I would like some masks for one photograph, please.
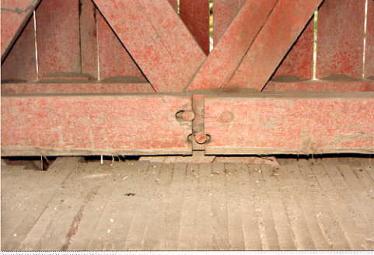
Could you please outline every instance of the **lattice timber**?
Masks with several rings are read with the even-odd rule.
[[[190,155],[197,150],[207,155],[230,154],[306,154],[329,153],[374,153],[374,0],[216,0],[212,3],[208,0],[41,0],[2,0],[1,14],[2,104],[2,156],[29,155]]]

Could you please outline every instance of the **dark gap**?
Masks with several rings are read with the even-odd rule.
[[[25,171],[26,170],[47,170],[53,163],[57,158],[57,156],[43,156],[43,161],[41,161],[41,156],[19,156],[15,157],[2,157],[2,159],[5,163],[6,165],[15,166],[24,166]]]
[[[133,156],[117,155],[109,156],[105,155],[107,156],[103,156],[103,160],[106,161],[117,161],[115,162],[124,161],[135,161],[139,160],[140,156]],[[101,156],[99,155],[93,155],[89,156],[84,156],[83,158],[83,162],[87,162],[85,163],[92,162],[101,161]]]

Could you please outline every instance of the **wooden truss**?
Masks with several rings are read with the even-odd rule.
[[[336,61],[336,49],[331,47],[323,61],[329,57],[340,64],[326,65],[329,69],[319,68],[317,75],[349,74],[352,79],[312,79],[311,71],[300,64],[297,70],[305,81],[283,82],[274,78],[280,73],[289,74],[296,71],[290,61],[312,60],[313,51],[296,51],[306,36],[314,38],[311,18],[324,0],[249,0],[238,6],[226,28],[222,30],[213,50],[209,53],[208,41],[199,26],[186,20],[200,19],[189,11],[208,7],[182,0],[180,18],[172,0],[76,0],[72,1],[48,0],[2,0],[2,70],[6,78],[2,85],[2,154],[6,156],[25,155],[77,155],[106,154],[137,155],[176,154],[189,155],[197,149],[210,155],[221,154],[278,154],[359,153],[374,153],[374,83],[369,74],[374,74],[371,62],[374,58],[373,19],[369,19],[365,42],[366,62],[360,65],[362,71],[357,78],[356,67],[348,59]],[[118,72],[125,72],[132,80],[123,81],[109,80],[102,83],[102,78]],[[35,10],[40,11],[36,36],[29,20]],[[58,12],[58,27],[52,29],[48,22],[52,12]],[[321,30],[333,23],[331,14],[321,22]],[[337,6],[336,0],[325,0],[324,6]],[[20,77],[28,82],[13,82],[13,77]],[[322,41],[335,41],[322,34]],[[217,0],[217,8],[223,8],[223,1]],[[374,12],[373,4],[369,2],[368,11]],[[32,56],[36,46],[39,58]],[[113,54],[111,50],[120,48],[119,54]],[[320,15],[327,15],[325,9],[321,8]],[[127,61],[125,71],[120,63]],[[363,0],[352,5],[358,7]],[[27,71],[19,72],[20,66]],[[355,15],[363,16],[355,10]],[[79,19],[79,24],[71,23]],[[217,20],[224,19],[217,15]]]

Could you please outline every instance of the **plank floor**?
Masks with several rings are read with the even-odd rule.
[[[275,168],[270,166],[228,163],[194,164],[179,163],[175,164],[150,163],[143,161],[107,162],[103,165],[96,161],[84,161],[78,158],[58,158],[46,172],[33,170],[29,163],[9,164],[2,163],[2,250],[9,250],[269,250],[374,249],[374,165],[372,159],[281,160],[281,167]]]

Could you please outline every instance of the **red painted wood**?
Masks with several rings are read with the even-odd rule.
[[[300,0],[279,0],[277,4],[265,25],[256,38],[230,82],[226,87],[229,88],[252,88],[260,90],[264,87],[280,63],[309,21],[312,16],[314,11],[318,7],[322,0],[312,0],[308,1]]]
[[[2,0],[1,3],[1,60],[5,56],[12,45],[28,20],[35,8],[38,4],[40,0]]]
[[[88,94],[106,94],[129,93],[150,93],[154,92],[152,86],[148,83],[119,83],[99,82],[95,83],[91,82],[77,82],[73,83],[61,82],[48,83],[44,82],[42,83],[3,83],[1,87],[1,91],[3,95],[33,94]]]
[[[81,70],[83,74],[87,74],[96,80],[98,77],[98,59],[97,36],[96,13],[96,9],[92,1],[93,0],[80,0],[80,32],[81,54]]]
[[[34,23],[32,17],[28,22],[25,28],[9,53],[1,67],[1,78],[4,82],[6,80],[10,80],[17,81],[22,80],[26,81],[37,80],[36,63],[35,46],[35,42]]]
[[[374,81],[363,80],[347,81],[336,81],[311,80],[307,81],[283,82],[272,81],[265,87],[264,91],[280,91],[284,92],[289,91],[299,91],[322,92],[357,92],[374,91]]]
[[[134,81],[146,81],[146,79],[139,68],[129,54],[103,17],[98,11],[96,17],[97,21],[98,33],[99,57],[99,61],[100,79],[105,80],[113,78],[118,78],[131,79]]]
[[[178,10],[178,0],[168,0],[168,1],[173,8],[177,13]]]
[[[362,78],[363,72],[363,49],[365,6],[365,0],[325,0],[319,9],[318,26],[317,78],[322,78],[339,75],[343,75],[355,78]]]
[[[191,98],[180,96],[152,96],[148,95],[126,96],[47,96],[24,96],[2,97],[3,108],[2,117],[2,156],[19,155],[73,155],[102,154],[106,155],[117,154],[121,155],[130,154],[191,154],[191,149],[186,137],[192,132],[191,122],[181,123],[174,115],[181,110],[191,110]]]
[[[211,136],[211,141],[206,146],[206,154],[276,154],[280,153],[301,154],[334,153],[352,152],[369,153],[374,153],[374,93],[361,93],[344,95],[328,94],[301,97],[289,96],[279,96],[237,97],[208,97],[205,101],[205,132]]]
[[[296,77],[301,80],[307,80],[312,78],[313,62],[313,55],[314,23],[312,19],[290,50],[280,65],[274,76],[275,78],[280,77]]]
[[[209,52],[209,0],[180,0],[180,16],[183,21],[198,43],[203,50],[208,56]]]
[[[186,87],[194,74],[205,58],[204,54],[189,32],[170,5],[166,0],[143,1],[123,0],[115,0],[111,1],[101,0],[95,0],[96,4],[127,49],[138,64],[145,75],[155,89],[162,92],[181,91]]]
[[[206,89],[217,89],[223,87],[226,82],[228,82],[240,64],[243,57],[250,47],[250,46],[265,23],[269,14],[273,9],[277,1],[275,0],[262,1],[254,0],[248,0],[222,37],[220,43],[215,47],[194,78],[189,87],[189,90]]]
[[[214,45],[217,45],[219,41],[235,17],[238,13],[245,2],[245,0],[215,0],[214,3],[213,7],[214,27],[213,39]]]
[[[79,0],[71,0],[67,1],[63,0],[43,0],[36,11],[37,29],[38,60],[39,62],[39,73],[40,77],[45,77],[52,74],[61,73],[81,73],[80,48],[79,15]]]
[[[365,77],[368,78],[374,79],[374,1],[368,1],[367,25],[367,37],[366,41],[365,72]]]

